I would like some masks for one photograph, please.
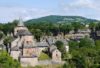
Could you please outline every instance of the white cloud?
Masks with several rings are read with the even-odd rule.
[[[26,20],[39,17],[48,15],[53,14],[48,10],[41,9],[35,8],[28,8],[14,7],[0,7],[1,11],[0,9],[0,22],[4,22],[13,21],[15,19],[19,19],[19,17],[24,18],[22,19]]]
[[[4,7],[0,7],[1,11],[0,9],[0,22],[4,22],[13,21],[15,19],[19,19],[19,17],[21,17],[25,20],[36,18],[44,16],[56,14],[61,15],[76,15],[83,16],[91,18],[99,19],[100,21],[100,7],[99,9],[100,5],[100,0],[69,0],[69,2],[66,1],[68,0],[61,0],[61,1],[57,8],[53,9],[53,6],[52,9],[49,10],[49,8],[45,9],[36,8],[32,8],[18,7],[9,7],[11,6],[7,7],[8,6]]]
[[[91,18],[99,19],[100,21],[100,16],[99,18],[100,14],[99,11],[100,13],[100,7],[99,9],[100,5],[99,2],[100,4],[100,0],[71,0],[71,1],[67,3],[68,2],[62,1],[61,5],[61,9],[60,9],[62,13],[62,14],[71,15],[76,15],[83,16]]]
[[[96,10],[100,10],[99,6],[100,8],[100,6],[99,4],[96,4],[98,3],[93,0],[73,0],[75,1],[68,3],[70,4],[66,4],[64,1],[62,4],[64,10],[75,9],[83,8],[87,8]]]

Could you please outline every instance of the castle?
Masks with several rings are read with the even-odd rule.
[[[25,66],[23,67],[30,66],[34,66],[38,65],[38,60],[39,62],[38,58],[40,55],[43,49],[44,50],[46,48],[51,49],[49,51],[52,55],[52,61],[56,61],[54,62],[58,61],[56,62],[61,62],[61,53],[54,45],[50,46],[46,42],[45,40],[41,40],[41,42],[37,42],[34,38],[34,37],[30,32],[27,27],[24,26],[26,25],[24,25],[22,20],[19,20],[18,24],[14,29],[14,39],[11,43],[10,51],[10,55],[14,58],[13,59],[19,60],[21,64],[21,66]]]

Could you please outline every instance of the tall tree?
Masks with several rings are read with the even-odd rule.
[[[80,30],[81,27],[81,23],[79,22],[73,22],[72,25],[74,27],[74,31],[77,32],[79,28]]]
[[[5,37],[5,38],[3,42],[6,47],[7,52],[8,50],[11,45],[11,41],[14,39],[10,36],[9,36]]]

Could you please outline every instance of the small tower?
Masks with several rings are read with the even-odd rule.
[[[20,18],[17,26],[24,26],[22,19]]]
[[[21,18],[20,18],[18,22],[18,24],[16,28],[14,30],[14,36],[17,36],[21,33],[23,33],[23,31],[28,31],[28,30],[25,26]]]

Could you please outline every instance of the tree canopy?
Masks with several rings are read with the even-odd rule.
[[[13,60],[13,58],[9,56],[11,55],[7,54],[8,53],[4,51],[0,51],[0,68],[21,68],[20,64],[17,60]]]

